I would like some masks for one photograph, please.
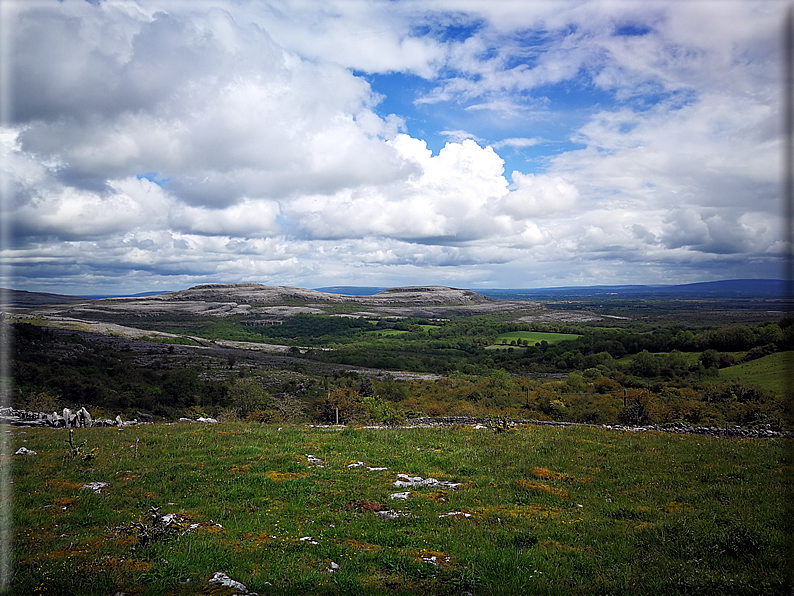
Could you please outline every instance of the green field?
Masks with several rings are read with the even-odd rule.
[[[720,370],[719,375],[720,380],[735,380],[745,382],[765,389],[783,394],[792,392],[792,380],[790,376],[792,358],[794,358],[794,352],[789,351],[772,354],[752,361]]]
[[[549,344],[553,344],[561,341],[570,340],[574,340],[580,335],[564,333],[539,332],[531,331],[516,331],[512,332],[503,333],[497,336],[495,344],[498,346],[505,342],[508,344],[512,341],[527,340],[531,346],[545,341]]]
[[[9,594],[104,595],[120,592],[141,595],[209,593],[208,578],[221,571],[260,594],[633,594],[789,594],[785,544],[793,522],[784,505],[792,487],[791,444],[782,440],[737,440],[655,433],[630,433],[583,427],[527,427],[501,433],[495,429],[449,428],[372,430],[224,423],[81,429],[75,432],[75,445],[87,441],[81,452],[96,455],[88,461],[68,455],[67,430],[9,428],[14,450],[23,445],[39,455],[12,456],[13,582]],[[395,488],[398,473],[463,484],[455,489],[447,486]],[[79,487],[89,482],[108,482],[100,495]],[[396,519],[380,519],[373,510],[395,509]],[[411,491],[406,501],[390,498],[401,491]],[[170,525],[157,516],[177,514]],[[340,571],[328,573],[333,562]],[[369,471],[365,466],[389,468]]]

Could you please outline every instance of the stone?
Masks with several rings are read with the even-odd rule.
[[[320,543],[310,536],[306,536],[299,539],[302,542],[306,542],[313,545],[317,545]]]
[[[424,556],[422,558],[423,562],[429,563],[436,566],[441,567],[445,564],[449,563],[451,559],[449,556],[445,556],[441,557],[434,555]]]
[[[196,420],[199,422],[206,423],[215,423],[219,422],[216,419],[207,417],[200,417]]]
[[[235,590],[234,595],[239,594],[247,596],[258,596],[257,593],[249,591],[247,587],[242,583],[232,579],[224,573],[220,572],[215,572],[208,582],[211,584],[218,585],[218,586]]]
[[[77,413],[78,425],[84,427],[89,427],[93,426],[93,420],[91,415],[83,406]]]
[[[440,481],[436,479],[432,478],[423,479],[422,477],[412,477],[405,474],[398,474],[397,477],[399,479],[392,484],[397,488],[420,487],[433,487],[442,486],[453,490],[458,488],[463,483],[455,483],[444,481]]]
[[[34,451],[21,446],[15,453],[15,455],[37,455],[37,452]]]
[[[64,408],[62,413],[62,417],[65,422],[65,425],[67,428],[70,427],[71,413],[70,409],[68,408]]]
[[[400,492],[391,494],[390,497],[393,501],[394,499],[401,500],[406,500],[408,499],[410,495],[410,491],[405,491],[407,492]]]
[[[100,494],[102,489],[110,485],[105,482],[91,482],[80,487],[81,490],[91,490],[96,493]]]
[[[331,561],[327,569],[328,573],[332,574],[338,572],[341,568],[338,564],[332,561]]]
[[[374,512],[380,519],[391,520],[396,519],[400,517],[410,517],[410,514],[403,513],[396,510],[388,509],[390,510],[385,510]]]

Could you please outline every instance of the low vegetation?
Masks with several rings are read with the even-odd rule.
[[[577,594],[789,594],[787,542],[793,518],[785,507],[792,485],[791,451],[785,440],[720,439],[649,432],[616,432],[584,427],[337,429],[234,423],[79,429],[73,440],[95,455],[90,461],[70,455],[66,429],[12,429],[12,443],[38,452],[36,456],[13,456],[14,573],[10,594],[105,595],[119,592],[142,595],[209,593],[211,575],[220,570],[260,594]],[[460,484],[406,489],[394,487],[398,473]],[[108,483],[99,493],[80,487],[93,482]],[[405,502],[390,497],[407,489],[411,494]],[[393,510],[392,519],[379,518],[378,511]]]
[[[788,392],[786,369],[794,353],[787,349],[793,325],[768,324],[722,334],[710,329],[698,333],[666,330],[642,333],[584,328],[576,339],[496,351],[485,349],[497,338],[481,320],[452,322],[424,329],[413,323],[398,323],[407,329],[384,329],[367,350],[342,344],[306,351],[293,347],[290,359],[282,358],[277,366],[259,356],[239,350],[195,350],[175,344],[165,345],[140,340],[112,342],[29,324],[16,324],[15,382],[14,406],[39,411],[86,407],[94,417],[137,417],[141,411],[164,420],[200,416],[250,418],[262,422],[332,422],[329,412],[338,407],[344,421],[393,424],[417,416],[463,415],[603,424],[663,424],[679,422],[709,426],[770,424],[779,429],[792,429],[786,408]],[[356,363],[392,371],[403,370],[413,361],[415,370],[448,370],[442,378],[402,380],[383,374],[380,379],[370,377],[373,372],[349,370]],[[331,408],[327,399],[333,391],[346,391],[346,397]],[[660,347],[700,347],[700,351],[658,351]],[[442,347],[430,347],[447,333],[460,339],[444,339]],[[712,345],[743,350],[718,351]]]

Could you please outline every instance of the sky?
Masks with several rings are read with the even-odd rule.
[[[0,86],[3,243],[0,285],[25,290],[87,295],[176,290],[202,283],[252,282],[303,287],[441,285],[475,289],[627,284],[674,284],[726,279],[781,278],[786,250],[782,212],[782,31],[786,3],[774,1],[482,0],[14,0],[2,2]]]

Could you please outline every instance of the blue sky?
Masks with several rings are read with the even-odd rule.
[[[3,286],[21,289],[79,294],[115,294],[179,289],[200,283],[247,281],[304,287],[438,284],[469,288],[682,283],[723,279],[781,277],[785,251],[781,201],[780,63],[783,2],[744,0],[665,2],[462,0],[291,0],[186,2],[181,0],[33,0],[3,4],[3,126],[0,132],[4,194]]]

